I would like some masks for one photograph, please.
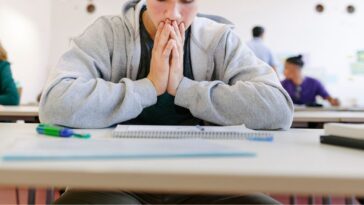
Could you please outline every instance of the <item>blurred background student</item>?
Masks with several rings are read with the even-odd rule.
[[[323,85],[317,80],[313,78],[309,77],[303,75],[302,70],[304,66],[304,63],[302,55],[298,55],[300,56],[291,57],[286,60],[285,65],[284,74],[286,78],[282,83],[283,86],[289,94],[296,105],[319,106],[316,101],[316,97],[319,96],[328,101],[333,106],[339,106],[340,104],[338,99],[331,97]]]
[[[276,71],[277,63],[270,49],[264,44],[263,40],[265,32],[265,30],[264,28],[260,26],[257,26],[252,29],[252,35],[253,39],[251,41],[247,42],[248,47],[253,51],[258,58],[265,62],[269,65]]]
[[[10,67],[10,63],[7,60],[7,54],[0,41],[0,105],[18,105],[19,103],[19,95],[17,90],[16,85],[13,79]]]

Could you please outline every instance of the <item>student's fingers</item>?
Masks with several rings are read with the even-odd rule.
[[[172,26],[173,26],[173,30],[175,33],[178,41],[182,41],[182,37],[177,23],[176,21],[173,21]]]
[[[167,45],[164,50],[163,52],[163,56],[164,58],[168,58],[168,60],[170,56],[173,48],[177,45],[174,44],[176,44],[175,40],[171,39],[170,39],[167,44]]]
[[[157,44],[158,44],[160,36],[163,30],[165,24],[164,22],[160,22],[158,26],[156,34],[154,39],[154,43]]]
[[[183,52],[183,48],[184,42],[179,39],[181,37],[177,37],[177,35],[175,31],[173,29],[171,32],[171,39],[174,39],[176,42],[176,48],[177,48],[179,52]]]
[[[185,34],[186,30],[185,25],[186,24],[182,23],[179,25],[179,30],[181,37],[181,38],[184,43],[185,39]]]
[[[172,50],[172,54],[170,60],[170,69],[168,83],[167,88],[167,92],[173,96],[175,96],[179,85],[183,78],[183,64],[181,58],[180,59],[181,54],[178,49],[177,46],[174,46]]]
[[[173,26],[173,30],[171,32],[171,38],[176,40],[177,42],[177,49],[179,49],[179,52],[182,52],[183,47],[184,43],[184,39],[183,41],[180,31],[180,30],[176,22],[174,20]]]
[[[340,106],[340,101],[336,98],[334,98],[332,104],[335,106]]]
[[[180,58],[179,50],[177,46],[174,46],[172,50],[172,54],[171,69],[172,69],[171,71],[175,73],[178,72],[179,64],[179,56]]]
[[[182,22],[179,26],[179,31],[181,35],[182,43],[182,47],[180,48],[180,52],[183,53],[184,46],[183,48],[185,41],[185,33],[186,29],[185,28],[185,24]]]
[[[178,42],[179,40],[179,39],[176,32],[175,33],[174,29],[172,29],[170,35],[171,39],[172,39]]]
[[[159,40],[157,44],[155,44],[157,47],[158,50],[159,48],[162,52],[168,42],[170,37],[171,30],[172,30],[170,25],[166,23],[164,26],[162,33],[161,32]]]

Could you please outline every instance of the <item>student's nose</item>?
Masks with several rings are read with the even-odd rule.
[[[172,21],[177,21],[177,23],[179,22],[182,17],[178,3],[171,3],[167,9],[166,12],[166,18],[171,20]]]

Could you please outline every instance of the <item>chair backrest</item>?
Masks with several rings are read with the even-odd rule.
[[[224,17],[216,15],[206,14],[198,13],[197,16],[200,17],[204,17],[212,20],[216,22],[230,25],[234,25],[234,23]]]
[[[22,93],[23,90],[21,85],[19,81],[17,80],[15,80],[15,84],[19,97],[19,99],[21,99]]]
[[[22,87],[17,87],[17,91],[19,96],[19,99],[21,99],[22,93]]]

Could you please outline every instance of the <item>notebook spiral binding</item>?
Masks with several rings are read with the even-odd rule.
[[[119,138],[129,138],[152,139],[189,139],[194,138],[199,139],[222,140],[240,140],[263,141],[273,141],[273,135],[269,133],[265,132],[244,132],[246,133],[228,131],[224,132],[207,132],[185,131],[181,131],[177,132],[169,131],[160,132],[156,131],[151,132],[141,131],[126,131],[122,132],[115,132],[112,137]]]

